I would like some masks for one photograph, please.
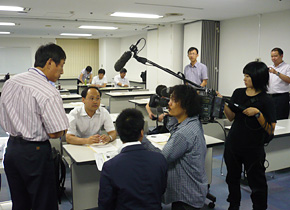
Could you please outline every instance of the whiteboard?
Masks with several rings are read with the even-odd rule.
[[[3,75],[8,73],[11,75],[20,73],[25,72],[32,66],[32,58],[31,51],[30,47],[0,47],[0,75]]]

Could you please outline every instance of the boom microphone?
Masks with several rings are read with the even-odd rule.
[[[125,65],[131,57],[132,56],[131,51],[126,51],[115,64],[114,67],[117,72],[119,72]]]

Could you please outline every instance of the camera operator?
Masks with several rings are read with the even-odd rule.
[[[205,142],[203,129],[199,117],[201,109],[201,102],[200,97],[192,87],[188,85],[178,85],[173,87],[172,94],[170,95],[169,108],[169,114],[174,117],[179,121],[170,130],[171,135],[168,141],[162,151],[152,145],[148,139],[143,138],[142,145],[149,150],[162,153],[168,162],[168,169],[167,188],[164,197],[164,203],[167,204],[172,203],[172,210],[185,209],[195,210],[203,208],[208,186],[205,168],[206,144]]]

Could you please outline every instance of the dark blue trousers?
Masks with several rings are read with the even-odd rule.
[[[48,140],[44,142],[32,142],[24,140],[19,137],[10,137],[7,144],[6,152],[4,158],[4,167],[10,190],[13,207],[12,210],[58,210],[55,175],[50,142]]]

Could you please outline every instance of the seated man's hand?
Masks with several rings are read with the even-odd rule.
[[[111,138],[107,135],[104,134],[99,137],[100,141],[101,142],[105,143],[109,143],[111,140]]]
[[[87,139],[87,144],[100,143],[100,135],[98,134],[91,136],[88,138]]]

